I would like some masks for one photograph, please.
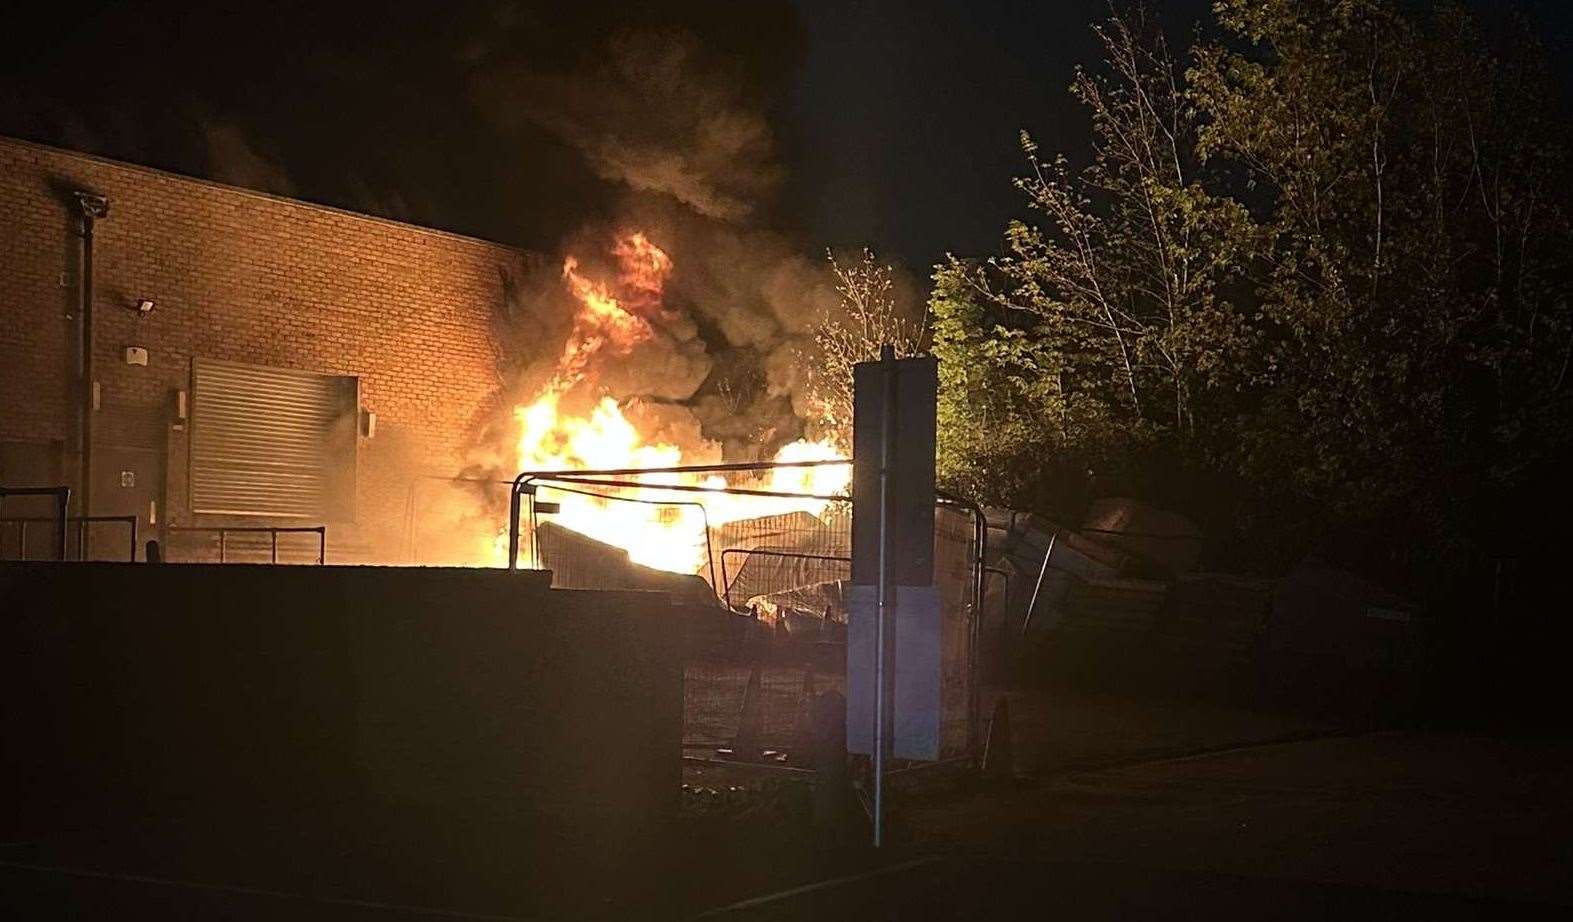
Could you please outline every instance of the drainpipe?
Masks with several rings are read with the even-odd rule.
[[[109,205],[106,196],[76,190],[74,197],[78,203],[80,220],[78,235],[80,240],[79,303],[80,318],[79,353],[79,369],[81,377],[79,420],[80,461],[79,482],[81,499],[80,514],[85,517],[91,515],[93,420],[96,407],[95,395],[93,331],[94,241],[95,221],[108,217]]]

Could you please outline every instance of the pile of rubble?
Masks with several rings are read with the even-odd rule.
[[[1309,557],[1283,578],[1271,579],[1201,571],[1206,539],[1201,530],[1184,516],[1128,499],[1107,499],[1094,503],[1079,523],[1069,524],[1006,509],[988,509],[990,568],[1006,578],[995,581],[984,632],[1005,657],[1019,651],[1053,649],[1106,668],[1137,651],[1203,672],[1294,659],[1336,663],[1348,668],[1401,668],[1419,643],[1414,605],[1354,574]]]

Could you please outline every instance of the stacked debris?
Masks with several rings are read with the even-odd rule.
[[[847,580],[833,580],[755,596],[748,600],[748,606],[764,624],[784,630],[790,638],[823,641],[844,641],[847,618]]]
[[[1162,581],[1111,577],[1091,580],[1076,580],[1071,583],[1062,606],[1063,613],[1058,625],[1058,632],[1062,637],[1084,639],[1095,642],[1148,635],[1156,627],[1167,600],[1169,585]]]
[[[742,520],[716,527],[711,538],[717,556],[721,583],[717,591],[733,608],[747,608],[752,599],[846,579],[850,576],[850,529],[845,517],[833,513],[823,518],[801,511]]]
[[[1305,559],[1279,581],[1273,595],[1272,614],[1266,628],[1265,649],[1278,658],[1316,661],[1356,671],[1382,671],[1402,667],[1420,655],[1422,621],[1415,603],[1389,591],[1369,579],[1313,556]]]
[[[1124,555],[1122,571],[1153,578],[1172,578],[1194,570],[1202,554],[1202,533],[1196,525],[1183,516],[1129,499],[1113,498],[1095,501],[1088,510],[1078,531],[1084,536]]]
[[[535,534],[543,567],[553,572],[553,587],[604,590],[642,590],[667,592],[674,605],[695,605],[716,608],[715,594],[701,576],[667,572],[632,563],[626,550],[601,542],[553,522],[545,521],[537,526]]]
[[[1158,648],[1176,657],[1219,666],[1239,666],[1251,662],[1256,655],[1271,609],[1273,582],[1268,580],[1223,574],[1187,574],[1170,588],[1167,611],[1155,629],[1154,642]]]
[[[1183,517],[1126,498],[1095,502],[1080,526],[1071,527],[1034,515],[1002,509],[986,510],[990,529],[991,565],[1006,572],[1011,590],[1004,617],[1031,641],[1058,631],[1142,635],[1154,627],[1170,581],[1193,568],[1201,552],[1201,531]]]
[[[1050,659],[1053,673],[1094,681],[1181,683],[1190,687],[1239,687],[1239,680],[1290,689],[1327,701],[1341,695],[1393,702],[1412,698],[1425,651],[1425,624],[1416,605],[1348,569],[1311,556],[1277,580],[1197,571],[1204,547],[1202,532],[1182,516],[1125,499],[1095,502],[1078,526],[1003,509],[988,509],[990,566],[1005,572],[1009,586],[1003,622],[984,629],[1001,650],[1002,662],[1015,661],[1023,648]]]

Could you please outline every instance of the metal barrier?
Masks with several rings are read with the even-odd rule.
[[[56,513],[54,520],[57,524],[56,531],[56,559],[62,561],[66,560],[67,546],[66,531],[70,492],[70,488],[66,486],[48,487],[12,487],[0,486],[0,501],[12,496],[51,496],[55,499]]]
[[[712,544],[712,531],[707,510],[703,503],[698,501],[649,499],[640,497],[620,496],[558,485],[545,485],[546,489],[566,494],[596,498],[610,502],[629,502],[651,506],[665,506],[697,509],[701,519],[704,535],[706,566],[711,587],[717,586],[716,556]],[[531,501],[529,505],[532,539],[530,543],[536,565],[540,566],[542,561],[539,538],[539,514],[550,514],[546,503],[531,495]]]
[[[219,540],[219,563],[227,563],[228,538],[229,534],[268,534],[270,538],[270,564],[278,564],[278,535],[283,534],[317,534],[317,557],[316,564],[325,565],[325,542],[326,526],[314,526],[170,526],[167,530],[172,533],[217,533]]]
[[[117,523],[127,525],[129,534],[129,552],[126,559],[130,562],[136,562],[139,523],[136,516],[70,516],[65,519],[67,529],[72,523],[76,523],[77,543],[76,560],[82,561],[87,559],[87,530],[90,525],[104,523]],[[49,522],[59,527],[60,519],[48,517],[2,517],[0,525],[17,524],[19,560],[28,560],[28,525]]]
[[[729,579],[726,561],[728,555],[741,556],[748,558],[755,556],[763,556],[786,559],[810,560],[845,564],[850,577],[851,556],[824,555],[772,550],[767,548],[729,548],[722,551],[720,557],[721,561],[722,595],[728,608],[737,608],[730,595],[734,580]]]
[[[797,499],[815,499],[829,501],[844,501],[847,497],[729,487],[719,488],[690,484],[657,484],[617,479],[626,476],[759,472],[787,469],[849,465],[848,460],[793,462],[761,462],[675,466],[655,469],[645,468],[625,468],[593,470],[520,472],[513,480],[510,497],[508,568],[517,570],[520,546],[523,497],[532,492],[536,482],[565,483],[618,489],[651,490]]]
[[[549,527],[547,510],[558,511],[553,491],[592,497],[611,508],[621,503],[706,509],[706,497],[812,500],[815,513],[780,512],[715,524],[712,510],[683,533],[683,543],[695,545],[694,569],[709,573],[715,614],[701,614],[684,595],[681,617],[712,626],[690,636],[723,637],[722,643],[692,646],[685,674],[685,759],[710,760],[707,751],[787,770],[810,745],[808,714],[815,695],[845,688],[844,624],[814,617],[816,605],[845,615],[843,590],[850,573],[850,501],[847,496],[689,483],[649,482],[643,478],[688,474],[768,474],[777,469],[850,464],[840,461],[698,465],[666,468],[523,472],[512,481],[508,522],[509,568],[533,565],[555,571],[555,584],[580,588],[625,588],[617,580],[633,580],[642,588],[686,588],[681,574],[670,581],[637,567],[623,575],[628,559],[566,526]],[[986,523],[980,506],[960,496],[936,492],[935,575],[946,611],[942,743],[946,761],[976,757],[980,740],[978,661],[987,545]],[[594,570],[605,567],[604,583],[597,585]]]

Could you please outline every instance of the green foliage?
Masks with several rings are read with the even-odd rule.
[[[935,350],[944,366],[942,468],[946,476],[998,502],[1067,504],[1090,490],[1159,493],[1151,498],[1242,527],[1242,545],[1315,533],[1376,513],[1405,509],[1427,548],[1442,556],[1458,548],[1472,513],[1458,483],[1507,486],[1568,442],[1569,272],[1566,166],[1552,95],[1531,46],[1492,54],[1454,6],[1410,19],[1393,0],[1219,0],[1214,9],[1226,41],[1195,47],[1183,72],[1157,31],[1138,14],[1118,16],[1099,30],[1107,58],[1098,75],[1079,74],[1071,89],[1091,113],[1096,141],[1093,163],[1075,175],[1023,137],[1029,172],[1018,183],[1038,219],[1008,226],[1003,255],[980,263],[952,259],[935,270]],[[1234,499],[1232,506],[1194,488],[1203,480]]]

